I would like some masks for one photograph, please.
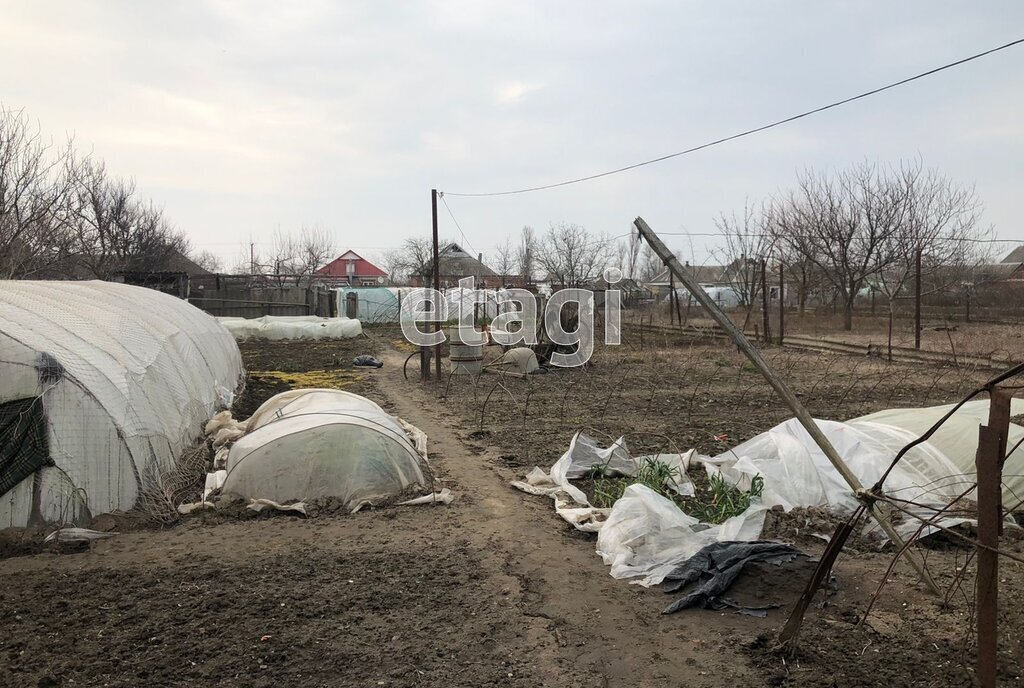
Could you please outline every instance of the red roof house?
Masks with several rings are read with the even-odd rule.
[[[388,278],[387,272],[366,260],[353,251],[349,250],[323,267],[314,272],[314,277],[337,284],[347,284],[353,286],[377,286],[385,284]]]

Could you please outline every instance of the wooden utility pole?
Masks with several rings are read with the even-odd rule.
[[[809,413],[786,383],[774,372],[755,347],[707,294],[685,272],[680,263],[642,218],[637,217],[634,223],[641,235],[698,302],[729,336],[738,347],[765,378],[858,498],[868,506],[871,514],[898,550],[903,550],[906,544],[887,517],[869,496],[857,477],[849,468]],[[930,591],[938,595],[940,591],[916,551],[907,548],[908,559]]]
[[[977,669],[979,683],[982,688],[995,688],[997,680],[998,612],[998,549],[1001,526],[1001,475],[1003,459],[1006,455],[1012,392],[997,386],[991,389],[989,424],[979,428],[979,443],[976,457],[978,525],[976,600],[978,647]]]
[[[439,249],[438,228],[438,210],[437,205],[438,193],[436,189],[432,189],[431,195],[432,207],[433,266],[433,288],[438,294],[440,291]],[[437,380],[440,381],[442,374],[442,363],[441,359],[442,343],[437,343],[434,348],[435,367]],[[440,332],[442,327],[439,317],[440,308],[435,314],[435,321],[434,332]]]
[[[919,350],[921,347],[921,331],[922,327],[921,322],[922,280],[922,249],[917,249],[915,261],[915,312],[914,316],[915,332],[915,349]]]
[[[784,343],[784,331],[785,309],[785,296],[784,292],[785,284],[785,279],[784,264],[780,258],[779,267],[779,311],[778,334],[778,343],[781,347]]]

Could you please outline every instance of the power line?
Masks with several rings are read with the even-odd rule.
[[[713,237],[719,238],[730,236],[744,238],[758,238],[766,235],[762,234],[752,233],[722,232],[670,232],[658,231],[659,236]],[[998,244],[1005,243],[1024,244],[1024,239],[990,239],[961,237],[954,240],[971,243],[986,244]]]
[[[438,192],[438,195],[441,199],[450,216],[467,246],[475,253],[479,253],[470,243],[466,235],[463,231],[458,221],[455,217],[446,200],[445,200],[443,192]]]
[[[494,192],[474,193],[445,192],[449,195],[469,197],[482,197],[512,195],[550,189],[592,180],[624,172],[692,153],[776,127],[886,91],[935,74],[1020,44],[1024,42],[1024,37],[1013,41],[892,83],[767,124],[702,144],[677,152],[600,173],[555,183],[519,189]]]

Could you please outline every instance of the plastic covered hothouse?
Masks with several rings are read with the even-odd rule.
[[[98,281],[0,281],[0,468],[0,528],[40,523],[82,523],[97,514],[133,508],[145,487],[155,486],[202,433],[204,424],[218,409],[228,405],[243,373],[240,353],[232,336],[215,319],[182,300],[151,289]]]
[[[267,499],[280,503],[324,497],[337,497],[350,509],[398,495],[412,488],[425,487],[426,457],[426,437],[422,432],[386,412],[375,403],[359,395],[337,390],[321,389],[301,389],[281,393],[268,400],[243,424],[244,434],[230,447],[222,492],[250,499]]]

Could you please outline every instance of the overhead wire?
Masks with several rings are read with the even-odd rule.
[[[438,192],[438,196],[442,201],[447,211],[467,246],[475,253],[479,253],[472,245],[452,211],[445,198],[445,194],[442,192]]]
[[[449,195],[468,197],[491,197],[527,193],[566,186],[617,174],[689,154],[764,131],[872,96],[956,67],[1023,43],[1024,37],[1004,44],[876,88],[766,124],[679,151],[636,163],[594,174],[558,182],[517,189],[491,192],[444,192]]]

